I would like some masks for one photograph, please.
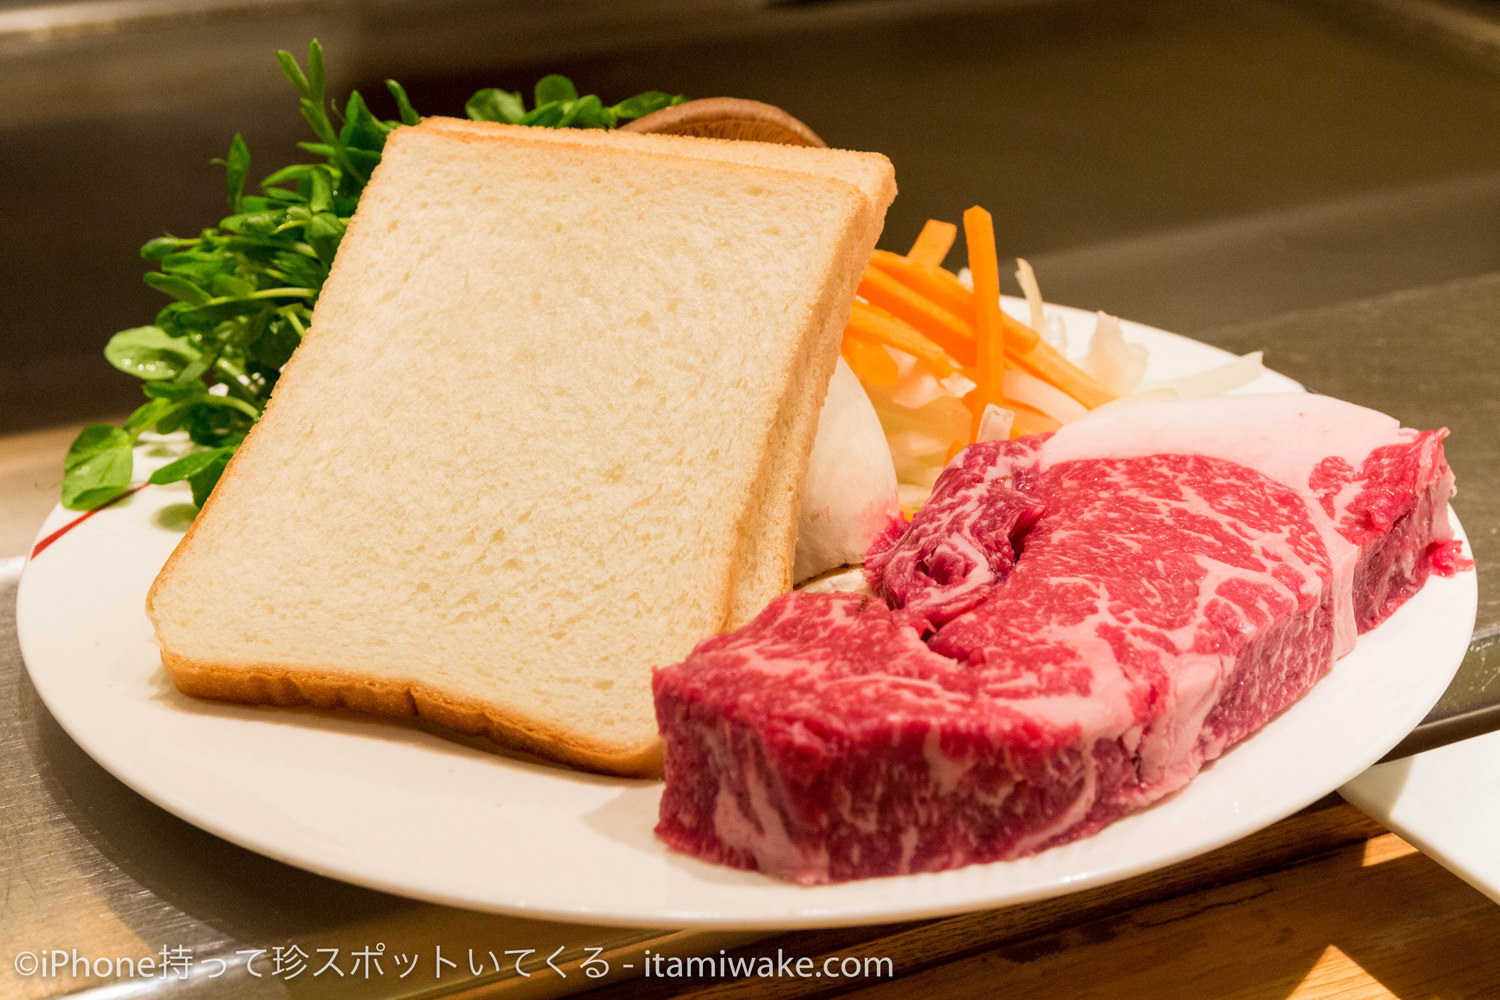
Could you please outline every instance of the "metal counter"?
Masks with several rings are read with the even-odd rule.
[[[975,201],[995,209],[1003,254],[1029,255],[1048,297],[1173,329],[1236,352],[1265,350],[1266,363],[1317,390],[1387,411],[1416,427],[1449,426],[1448,453],[1461,489],[1454,505],[1469,533],[1481,585],[1478,630],[1458,678],[1430,717],[1397,754],[1500,726],[1500,367],[1493,334],[1500,308],[1500,78],[1485,51],[1459,49],[1361,15],[1360,5],[1151,0],[1141,3],[1069,2],[975,5],[834,4],[777,13],[746,34],[556,60],[547,66],[613,94],[660,86],[699,96],[733,92],[786,105],[832,142],[889,152],[903,192],[891,216],[886,245],[901,248],[928,215],[953,218]],[[21,664],[13,622],[18,557],[0,565],[0,953],[72,947],[96,956],[148,955],[180,946],[201,960],[192,975],[105,986],[82,977],[26,978],[0,965],[0,996],[410,997],[559,994],[599,985],[574,969],[569,978],[460,967],[442,980],[265,976],[269,950],[288,945],[350,953],[377,943],[422,954],[531,948],[530,972],[558,945],[575,964],[588,946],[620,959],[648,947],[704,953],[734,938],[544,924],[423,905],[320,878],[239,849],[166,814],[118,783],[80,751],[40,705]],[[27,360],[0,378],[0,398],[21,406],[29,393],[62,392],[33,407],[38,419],[81,419],[120,396],[114,372],[76,374],[112,329],[140,321],[139,266],[127,256],[172,185],[186,184],[206,207],[201,180],[133,178],[146,194],[126,215],[135,229],[97,218],[51,228],[10,267],[11,301],[1,334]],[[52,134],[32,121],[8,128],[0,179],[28,203],[1,225],[46,227],[48,210],[79,184],[68,163],[44,177]],[[82,130],[60,147],[79,164],[101,134],[115,154],[137,142],[131,128],[169,126],[171,111],[122,117],[91,137]],[[424,108],[451,107],[484,79],[423,78],[406,80]],[[64,265],[81,252],[100,298],[80,297]],[[234,128],[195,114],[195,135]],[[107,200],[83,191],[85,209]]]

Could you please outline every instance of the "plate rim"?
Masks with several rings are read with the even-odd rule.
[[[1460,651],[1420,712],[1409,706],[1410,724],[1350,773],[1337,784],[1313,793],[1268,819],[1258,816],[1218,827],[1215,836],[1185,842],[1176,850],[1147,855],[1132,863],[1104,865],[1070,879],[996,897],[982,893],[956,897],[939,895],[925,902],[921,894],[903,904],[865,909],[816,905],[819,891],[853,885],[908,885],[917,880],[961,879],[965,873],[1012,865],[1017,862],[995,862],[942,872],[895,876],[810,887],[797,886],[755,873],[742,873],[772,882],[776,889],[802,894],[809,905],[795,912],[757,919],[677,907],[643,912],[579,903],[567,904],[505,901],[422,887],[407,879],[379,876],[356,865],[342,866],[309,859],[305,853],[234,827],[223,816],[207,815],[193,807],[190,794],[173,795],[158,782],[145,781],[100,746],[99,734],[74,731],[78,720],[65,708],[61,714],[53,701],[58,692],[46,681],[38,683],[36,663],[41,658],[25,612],[38,577],[31,572],[35,542],[27,552],[17,585],[16,610],[17,636],[26,670],[43,703],[68,736],[115,778],[161,808],[225,840],[295,867],[393,894],[461,908],[563,922],[626,927],[667,926],[703,929],[774,930],[864,925],[901,920],[927,919],[1045,899],[1129,878],[1176,864],[1246,837],[1330,793],[1374,763],[1420,721],[1441,696],[1463,659]],[[1235,356],[1198,340],[1131,321],[1121,321],[1128,340],[1136,331],[1207,350],[1227,361]],[[1454,579],[1471,606],[1468,636],[1477,610],[1477,573],[1465,573]],[[56,507],[36,534],[39,541],[56,531],[55,522],[81,516]],[[1047,304],[1071,324],[1093,318],[1089,311]],[[1268,370],[1284,387],[1271,391],[1307,391],[1297,382]],[[1464,538],[1462,526],[1449,507],[1456,537]],[[660,784],[619,778],[620,785]],[[1007,305],[1024,304],[1024,300],[1006,298]],[[268,711],[240,705],[245,711]],[[1088,845],[1094,837],[1074,843]]]

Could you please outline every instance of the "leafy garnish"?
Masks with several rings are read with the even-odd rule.
[[[187,480],[192,490],[193,502],[200,507],[212,490],[235,450],[237,445],[226,446],[193,452],[156,470],[151,476],[149,482],[158,485]]]
[[[130,482],[134,437],[125,430],[105,424],[89,424],[74,440],[65,458],[65,474],[62,490],[62,501],[65,506],[74,509],[90,509],[111,499],[127,488]]]
[[[202,449],[157,470],[150,482],[189,481],[195,503],[202,505],[240,442],[261,414],[283,367],[309,326],[314,305],[365,184],[380,160],[386,137],[397,127],[420,121],[404,89],[395,80],[386,80],[398,120],[378,119],[357,91],[351,92],[339,115],[327,99],[323,51],[315,39],[310,45],[305,70],[289,51],[276,52],[282,72],[297,90],[301,113],[318,141],[297,144],[319,162],[293,164],[271,173],[259,183],[260,194],[246,193],[252,158],[242,136],[235,135],[224,161],[229,216],[192,238],[161,237],[144,244],[140,254],[159,268],[144,275],[147,284],[171,298],[152,323],[116,333],[104,351],[112,365],[142,380],[147,401],[119,428],[93,423],[81,432],[66,457],[61,502],[69,509],[93,509],[120,494],[131,485],[134,446],[142,434],[184,432]],[[596,95],[580,96],[569,79],[552,74],[536,83],[534,107],[528,111],[520,92],[481,89],[464,106],[470,119],[552,127],[609,128],[684,100],[655,90],[606,107]]]

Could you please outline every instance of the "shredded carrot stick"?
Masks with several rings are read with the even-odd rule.
[[[961,362],[967,364],[974,357],[974,333],[970,322],[965,315],[956,315],[906,286],[886,272],[867,266],[858,287],[858,294],[870,304],[877,306],[906,323]]]
[[[1006,332],[1006,348],[1009,356],[1014,356],[1031,351],[1037,344],[1042,342],[1040,334],[1034,329],[1002,311],[1000,313],[1001,322]]]
[[[1000,306],[999,272],[992,216],[981,207],[975,206],[966,211],[963,218],[970,270],[973,276],[975,309],[973,322],[976,340],[976,364],[980,414],[985,403],[999,403],[1003,396],[1002,380],[1005,356],[1005,331]],[[972,430],[977,434],[978,422],[977,416]]]
[[[889,275],[938,306],[961,317],[973,315],[974,303],[973,292],[961,283],[956,276],[946,270],[918,265],[903,257],[884,251],[877,250],[872,254],[871,265]],[[1040,338],[1040,333],[1002,311],[1001,320],[1005,329],[1007,351],[1013,354],[1029,351]],[[965,355],[953,351],[960,360],[965,360]]]
[[[880,342],[910,354],[926,364],[940,379],[959,370],[959,364],[939,346],[920,332],[887,311],[869,303],[856,300],[853,305],[851,319],[845,333],[846,339],[852,334],[870,341]]]
[[[862,383],[873,386],[887,386],[896,383],[900,375],[895,359],[881,346],[846,330],[841,347],[842,356]]]
[[[935,304],[961,317],[971,315],[973,307],[973,293],[950,272],[942,268],[924,264],[907,257],[876,249],[871,255],[870,265],[883,271]]]
[[[961,402],[968,412],[970,417],[969,433],[967,438],[959,444],[966,445],[977,439],[979,429],[987,403],[978,382],[979,373],[974,367],[963,369],[963,374],[971,381],[975,382],[976,388],[968,393],[962,398]]]
[[[1000,317],[1005,335],[1006,356],[1020,367],[1066,392],[1091,409],[1115,398],[1101,383],[1064,358],[1041,338],[1038,332],[1019,320],[1002,311]],[[974,314],[974,293],[948,271],[914,264],[906,258],[877,249],[872,256],[871,265],[942,308],[961,316]],[[961,362],[969,362],[972,356],[965,351],[949,351]]]
[[[1091,409],[1117,398],[1102,383],[1062,356],[1035,329],[1000,309],[999,270],[992,215],[977,205],[964,213],[963,224],[973,282],[972,290],[940,265],[956,238],[957,228],[931,219],[907,256],[875,250],[863,275],[850,322],[844,334],[843,353],[861,379],[872,385],[894,385],[900,369],[880,345],[907,352],[941,378],[959,370],[977,386],[962,401],[972,418],[969,440],[976,436],[988,403],[1014,411],[1012,437],[1057,430],[1059,421],[1034,409],[1004,400],[1003,375],[1008,364],[1046,382]],[[958,440],[950,454],[968,442]]]
[[[957,227],[950,223],[932,219],[928,219],[906,257],[918,263],[935,268],[941,266],[956,239]]]

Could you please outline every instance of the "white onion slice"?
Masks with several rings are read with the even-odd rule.
[[[1011,410],[1002,408],[993,404],[986,404],[975,439],[976,443],[995,440],[1008,440],[1014,423],[1015,413]]]
[[[1007,367],[1002,376],[1002,390],[1006,398],[1029,407],[1062,423],[1067,423],[1087,415],[1088,409],[1063,391],[1025,372]]]
[[[1040,332],[1044,339],[1061,354],[1066,354],[1068,341],[1066,324],[1061,317],[1055,314],[1051,314],[1046,317],[1045,327]]]
[[[1144,346],[1127,343],[1124,339],[1119,319],[1099,311],[1094,333],[1081,367],[1119,397],[1128,395],[1139,386],[1146,369],[1148,350]]]
[[[896,471],[881,423],[862,385],[841,357],[828,389],[810,459],[803,496],[794,561],[794,579],[800,581],[836,567],[861,562],[868,547],[899,513]]]
[[[908,483],[904,482],[899,484],[898,490],[900,502],[903,508],[916,509],[922,507],[930,497],[937,474],[941,473],[941,469],[935,469],[932,478],[932,482],[926,484]]]
[[[1265,370],[1262,363],[1263,352],[1255,350],[1221,366],[1143,387],[1143,391],[1170,390],[1180,399],[1199,399],[1226,394],[1258,378]]]
[[[891,397],[891,401],[900,406],[910,409],[919,409],[946,394],[935,375],[925,371],[920,371],[902,377]]]
[[[947,395],[956,399],[961,399],[967,395],[976,388],[976,384],[960,372],[956,372],[940,380],[939,384]]]
[[[880,344],[885,351],[896,363],[898,379],[903,378],[912,372],[918,362],[914,356],[887,344]]]
[[[1017,266],[1016,277],[1028,304],[1030,316],[1030,326],[1035,330],[1042,331],[1046,324],[1044,301],[1034,271],[1028,261],[1023,258],[1017,258]]]

